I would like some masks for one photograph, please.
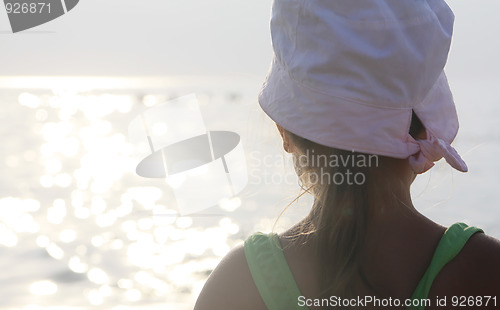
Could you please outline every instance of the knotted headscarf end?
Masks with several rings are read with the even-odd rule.
[[[455,149],[452,146],[441,139],[436,137],[428,130],[426,130],[427,138],[424,140],[415,140],[411,137],[411,142],[419,145],[419,151],[413,155],[409,157],[409,163],[413,171],[414,171],[418,174],[424,173],[434,166],[434,163],[444,157],[448,164],[449,164],[454,168],[462,172],[467,172],[468,168],[466,164]]]

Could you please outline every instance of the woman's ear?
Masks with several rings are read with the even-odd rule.
[[[283,140],[283,146],[286,152],[291,153],[292,153],[290,145],[290,139],[288,135],[285,132],[284,128],[277,124],[276,125],[277,127]]]

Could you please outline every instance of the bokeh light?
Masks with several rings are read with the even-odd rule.
[[[23,309],[43,309],[55,305],[65,305],[65,309],[94,307],[107,309],[146,304],[190,302],[196,295],[207,276],[220,260],[237,242],[241,242],[241,222],[230,218],[228,214],[242,207],[243,203],[239,197],[223,200],[206,215],[192,216],[180,216],[172,190],[183,183],[183,176],[157,180],[140,178],[135,173],[136,162],[132,158],[132,148],[127,139],[127,125],[131,118],[145,108],[160,104],[171,96],[165,93],[147,94],[143,96],[90,91],[61,87],[48,91],[20,91],[12,97],[27,118],[22,143],[13,147],[0,159],[2,164],[20,179],[17,194],[0,197],[0,248],[18,249],[20,257],[31,257],[30,266],[26,271],[33,275],[24,286],[26,293],[41,299],[13,299],[10,303]],[[168,124],[159,122],[151,126],[153,134],[160,136],[169,132]],[[214,95],[204,95],[203,106],[207,107]],[[149,150],[147,143],[143,146]]]

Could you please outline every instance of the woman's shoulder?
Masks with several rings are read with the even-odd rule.
[[[255,285],[249,269],[245,254],[244,245],[242,244],[231,250],[220,262],[210,275],[198,298],[195,306],[195,310],[226,309],[267,309]]]
[[[429,297],[444,296],[485,296],[494,296],[499,294],[500,290],[500,241],[483,233],[474,233],[467,242],[460,253],[443,268],[436,278],[429,293]]]

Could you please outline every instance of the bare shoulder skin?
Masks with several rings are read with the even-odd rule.
[[[434,300],[438,296],[441,298],[446,295],[447,307],[432,307],[427,309],[455,309],[452,304],[452,297],[470,297],[479,298],[487,296],[496,296],[496,306],[491,299],[487,307],[481,307],[480,309],[500,309],[500,241],[482,233],[477,233],[472,236],[458,255],[443,268],[436,278],[429,293],[429,298]],[[487,300],[484,297],[483,302]]]

